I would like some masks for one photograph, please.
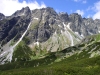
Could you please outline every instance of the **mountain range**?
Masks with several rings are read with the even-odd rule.
[[[100,19],[96,19],[94,20],[91,18],[84,18],[80,15],[77,13],[68,14],[64,12],[57,13],[53,8],[49,7],[40,9],[30,10],[30,8],[29,7],[25,7],[20,10],[18,10],[10,16],[5,16],[4,14],[0,13],[0,65],[1,75],[6,75],[6,73],[9,75],[12,70],[12,75],[25,75],[23,74],[29,75],[33,75],[31,74],[38,75],[56,75],[54,74],[61,75],[99,75],[99,72],[95,73],[100,67],[99,60],[96,60],[100,58],[100,33]],[[19,70],[19,68],[26,68],[24,69],[26,72],[33,66],[35,70],[36,71],[31,70],[29,74],[27,73],[24,73],[23,69]],[[21,72],[16,73],[17,69]],[[44,73],[40,73],[40,70],[44,71],[42,72]],[[63,67],[68,65],[68,68]],[[65,68],[67,70],[65,70],[61,68]],[[14,71],[11,69],[15,69],[15,71]],[[6,72],[1,72],[5,70]],[[93,70],[93,73],[90,72]],[[80,63],[79,65],[76,63]],[[73,67],[73,69],[70,68]],[[80,70],[80,72],[77,71]],[[64,63],[69,63],[67,64]],[[6,70],[11,70],[7,71]]]

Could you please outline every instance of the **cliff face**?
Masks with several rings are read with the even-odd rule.
[[[5,15],[1,13],[0,14],[0,20],[4,19],[5,17]]]
[[[16,40],[20,38],[23,33],[26,29],[28,25],[30,22],[31,16],[31,12],[29,8],[28,7],[24,8],[22,10],[18,11],[17,11],[11,16],[4,19],[0,21],[0,39],[1,45],[5,44],[10,41],[10,40],[14,38],[15,40],[16,38]]]

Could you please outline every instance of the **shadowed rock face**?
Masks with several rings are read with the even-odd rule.
[[[59,13],[60,20],[62,20],[64,22],[68,22],[69,21],[69,17],[67,13],[61,12],[63,13]]]
[[[27,7],[25,8],[21,9],[23,10],[17,11],[11,16],[4,19],[0,21],[0,43],[2,40],[4,44],[11,40],[13,38],[16,40],[18,40],[22,34],[26,29],[28,25],[30,22],[31,16],[31,12],[29,8]]]
[[[1,13],[0,14],[0,20],[4,19],[5,17],[5,15]]]
[[[55,30],[54,25],[56,25],[57,22],[55,20],[58,16],[58,15],[53,9],[48,7],[49,8],[44,8],[39,10],[37,9],[32,11],[32,24],[27,36],[29,36],[29,38],[33,41],[31,42],[36,41],[38,40],[39,42],[43,42],[49,39],[52,34]]]

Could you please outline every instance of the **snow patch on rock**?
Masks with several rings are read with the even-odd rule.
[[[39,46],[39,42],[38,41],[33,44]]]
[[[35,20],[39,20],[39,18],[34,17]]]
[[[70,36],[71,46],[74,46],[73,38],[69,31],[67,30],[71,28],[69,28],[70,23],[68,23],[67,27],[63,21],[63,23],[65,31],[66,33],[67,31],[66,35],[68,32],[69,38]]]

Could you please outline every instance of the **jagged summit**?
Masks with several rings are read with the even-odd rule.
[[[60,15],[59,16],[62,21],[64,22],[68,21],[67,22],[69,21],[69,17],[67,13],[66,11],[66,13],[62,12],[58,14]]]
[[[27,17],[31,12],[31,11],[29,7],[25,7],[25,8],[20,9],[22,10],[17,10],[14,14],[10,15],[13,17],[22,16],[26,16]]]

